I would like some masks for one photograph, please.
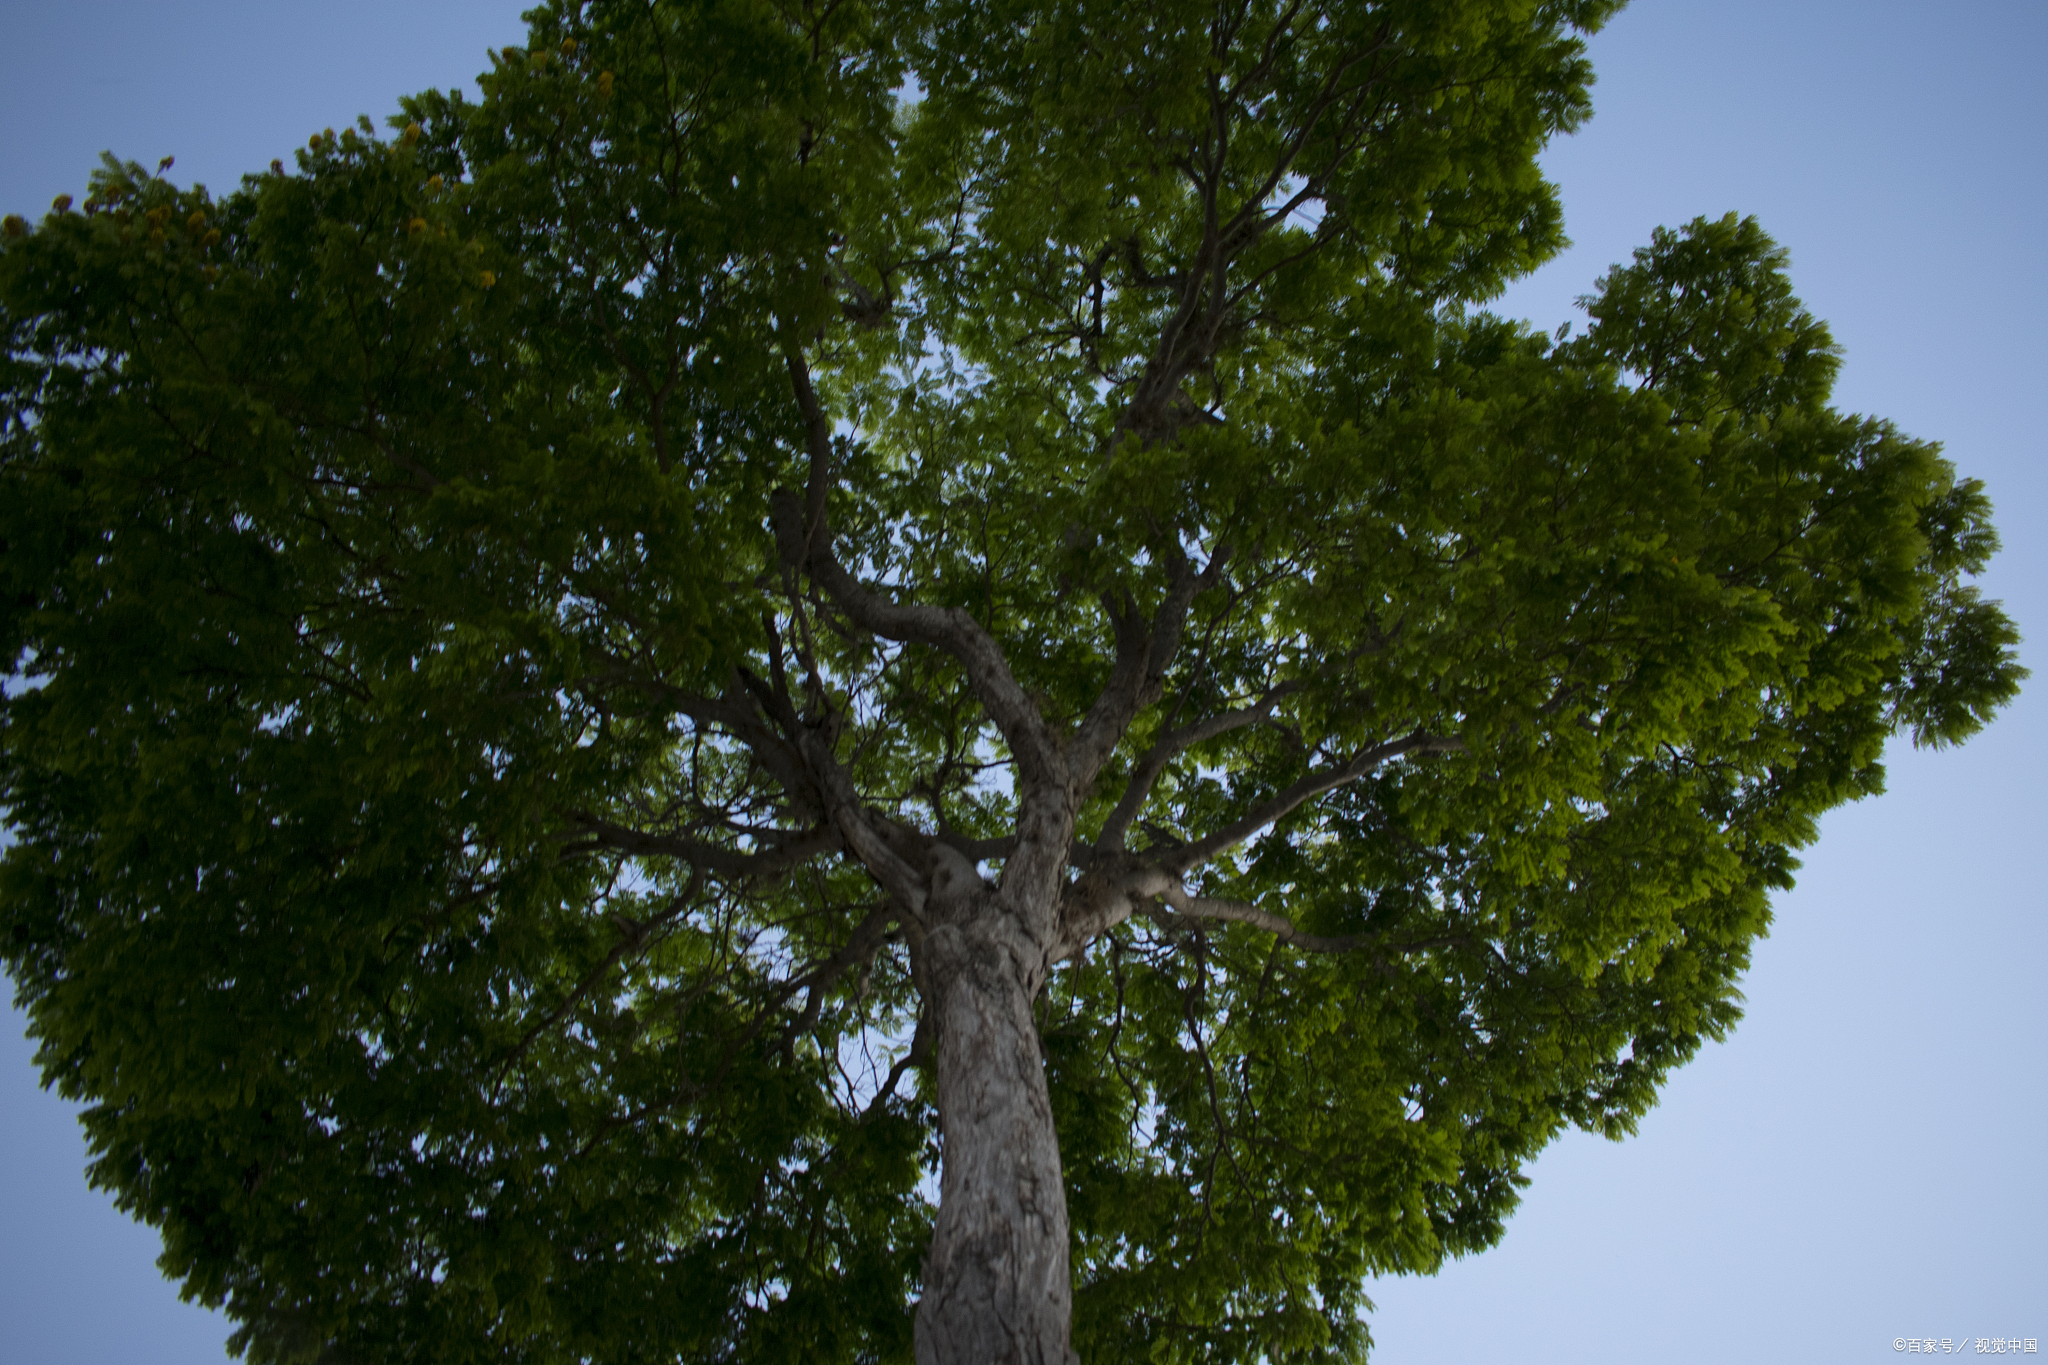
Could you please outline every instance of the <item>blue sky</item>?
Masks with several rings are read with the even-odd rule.
[[[1621,1145],[1575,1135],[1545,1154],[1502,1246],[1429,1279],[1378,1283],[1375,1362],[1869,1360],[1895,1356],[1895,1338],[2048,1336],[2048,891],[2043,887],[2048,809],[2048,657],[2028,646],[2039,680],[1990,731],[1959,751],[1894,750],[1888,794],[1831,815],[1746,984],[1748,1019],[1675,1079],[1637,1137]],[[1594,40],[1596,118],[1545,158],[1563,188],[1574,249],[1508,294],[1501,308],[1555,328],[1598,274],[1663,225],[1732,210],[1754,214],[1792,253],[1794,283],[1847,351],[1837,402],[1942,443],[1962,470],[1987,480],[2007,545],[1984,582],[2033,640],[2048,640],[2048,503],[2040,409],[2048,383],[2048,5],[2039,1],[1641,0]],[[400,92],[469,82],[488,47],[520,38],[515,4],[364,0],[349,5],[6,0],[0,66],[0,210],[36,215],[57,192],[77,193],[102,147],[223,190],[322,127],[391,111]],[[189,1365],[220,1360],[227,1322],[183,1303],[154,1270],[155,1240],[82,1183],[83,1148],[68,1107],[38,1090],[18,1013],[0,1033],[0,1365]]]

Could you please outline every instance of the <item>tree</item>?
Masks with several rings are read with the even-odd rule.
[[[1670,1069],[1733,1023],[1736,977],[1821,810],[1877,789],[1884,736],[1959,740],[2015,689],[2011,626],[1963,583],[1993,549],[1985,500],[1928,446],[1826,407],[1836,356],[1756,225],[1728,218],[1661,235],[1590,300],[1588,333],[1556,344],[1476,308],[1561,241],[1533,152],[1587,109],[1577,43],[1611,5],[786,8],[739,4],[541,10],[528,50],[497,54],[483,104],[410,100],[392,142],[346,130],[221,200],[112,164],[80,213],[11,226],[0,275],[7,325],[6,649],[32,683],[6,701],[6,953],[60,1086],[91,1101],[98,1174],[165,1233],[170,1269],[237,1317],[255,1358],[902,1358],[952,1360],[1065,1358],[1131,1358],[1246,1360],[1362,1355],[1361,1277],[1487,1246],[1513,1204],[1518,1168],[1567,1122],[1624,1133]]]

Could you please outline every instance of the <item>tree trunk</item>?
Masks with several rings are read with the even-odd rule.
[[[915,1357],[918,1365],[1071,1365],[1070,1328],[1072,1301],[1069,1231],[1061,1165],[1032,1005],[1045,973],[1044,952],[1035,935],[1002,909],[999,896],[970,918],[938,927],[926,941],[927,982],[935,1018],[937,1096],[943,1144],[940,1206],[915,1322]]]

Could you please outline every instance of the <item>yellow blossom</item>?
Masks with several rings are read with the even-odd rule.
[[[609,97],[612,92],[614,81],[613,72],[605,71],[599,74],[597,84],[600,97]]]
[[[206,215],[201,211],[194,211],[185,222],[189,231],[197,232],[206,225]]]
[[[408,124],[401,135],[401,140],[405,145],[410,146],[417,143],[422,133],[422,126],[415,121]]]
[[[222,233],[217,229],[212,229],[207,232],[202,240],[202,245],[209,247],[218,243],[221,239]]]
[[[573,56],[577,49],[577,42],[572,36],[563,40],[561,50],[563,57]]]
[[[485,270],[478,273],[478,282],[482,288],[488,289],[494,286],[496,277],[493,271]]]
[[[73,201],[72,197],[68,194],[60,194],[52,202],[52,209],[59,214],[68,212]]]
[[[18,215],[9,214],[4,219],[4,230],[7,236],[17,238],[25,236],[27,231],[27,225],[25,219]]]
[[[414,217],[408,224],[408,232],[412,235],[416,236],[425,231],[429,225],[426,219],[422,217]]]
[[[437,174],[430,177],[427,182],[427,187],[430,191],[439,192],[443,187],[443,177]]]

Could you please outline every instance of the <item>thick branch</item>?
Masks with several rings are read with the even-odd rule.
[[[798,745],[808,766],[823,788],[829,813],[851,852],[906,914],[921,926],[928,895],[926,877],[910,865],[891,845],[884,832],[871,820],[854,790],[850,776],[831,752],[822,735],[807,729],[800,735]]]
[[[1138,713],[1163,695],[1167,670],[1178,650],[1188,613],[1197,597],[1220,580],[1232,553],[1230,546],[1218,546],[1199,574],[1182,560],[1177,564],[1167,592],[1147,629],[1121,615],[1117,618],[1118,656],[1111,678],[1078,727],[1068,751],[1069,780],[1077,793],[1088,789]]]
[[[1163,862],[1176,873],[1184,872],[1255,835],[1315,797],[1360,778],[1390,759],[1408,754],[1462,751],[1462,742],[1455,738],[1419,733],[1365,749],[1345,763],[1307,775],[1233,823],[1170,854]]]
[[[808,575],[857,626],[886,639],[934,646],[954,657],[1019,762],[1019,776],[1028,784],[1065,785],[1065,770],[1056,741],[1011,671],[999,645],[983,626],[963,609],[902,604],[862,583],[841,565],[834,554],[825,513],[825,490],[831,456],[828,420],[812,388],[802,356],[792,351],[789,361],[793,387],[806,419],[811,471],[806,505],[799,509],[794,495],[784,489],[771,500],[777,546],[786,564]]]
[[[1136,764],[1119,801],[1106,820],[1097,842],[1106,851],[1122,851],[1128,830],[1147,800],[1155,783],[1175,757],[1193,745],[1269,718],[1277,702],[1300,688],[1300,683],[1288,682],[1269,690],[1254,705],[1218,714],[1161,735]]]
[[[1362,139],[1363,129],[1347,139],[1344,120],[1328,132],[1337,149],[1331,159],[1282,205],[1269,208],[1265,203],[1293,170],[1327,115],[1347,104],[1353,123],[1380,74],[1370,69],[1360,81],[1346,84],[1354,69],[1380,55],[1392,41],[1392,25],[1384,23],[1368,44],[1334,62],[1260,182],[1226,220],[1221,203],[1229,154],[1231,115],[1239,110],[1243,84],[1226,93],[1220,81],[1211,81],[1211,127],[1204,142],[1205,164],[1199,171],[1192,160],[1185,167],[1204,214],[1203,235],[1188,269],[1177,278],[1179,298],[1161,330],[1151,359],[1117,427],[1145,434],[1170,434],[1169,413],[1185,376],[1210,356],[1229,310],[1243,294],[1229,290],[1226,279],[1232,262],[1308,200],[1326,194],[1330,177]],[[1322,247],[1320,238],[1302,256]]]
[[[1175,887],[1158,897],[1179,914],[1190,918],[1243,923],[1271,933],[1288,944],[1308,951],[1334,953],[1351,951],[1363,946],[1370,940],[1365,934],[1334,937],[1311,934],[1298,930],[1290,920],[1245,902],[1192,895],[1181,888]]]
[[[823,817],[819,788],[808,778],[803,761],[793,745],[763,719],[763,706],[776,713],[769,690],[754,688],[744,671],[736,671],[734,684],[727,696],[714,698],[688,692],[655,677],[640,675],[623,665],[612,676],[596,675],[594,681],[618,680],[625,685],[654,696],[701,728],[716,726],[744,744],[783,791],[798,820],[809,821]],[[775,723],[790,728],[792,718],[774,714]]]
[[[1103,855],[1092,869],[1070,887],[1063,901],[1059,937],[1053,955],[1054,960],[1081,955],[1093,940],[1138,912],[1161,903],[1184,917],[1242,923],[1270,932],[1292,946],[1315,952],[1346,952],[1366,945],[1366,936],[1333,937],[1304,933],[1286,918],[1245,902],[1199,896],[1188,891],[1180,876],[1140,857]]]

